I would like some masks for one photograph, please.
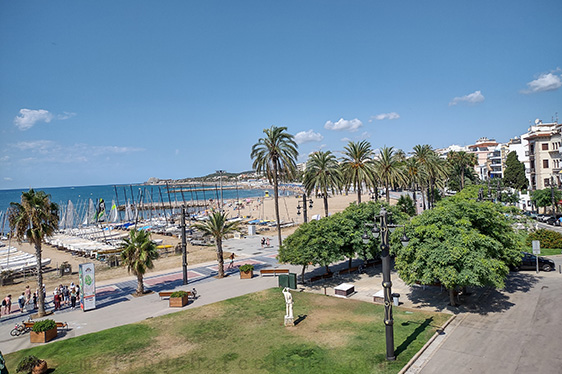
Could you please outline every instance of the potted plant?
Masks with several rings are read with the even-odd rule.
[[[26,356],[21,359],[16,369],[16,373],[33,374],[41,374],[46,373],[48,369],[47,362],[38,358],[34,356],[30,355],[31,356]]]
[[[34,324],[30,333],[30,343],[44,343],[49,341],[53,339],[57,336],[57,326],[55,321],[50,319],[46,319],[34,323]]]
[[[243,279],[250,279],[253,277],[253,273],[254,267],[252,264],[244,264],[239,267],[240,274],[240,278]]]
[[[188,298],[189,294],[185,291],[175,291],[170,295],[169,302],[169,307],[182,307],[188,304]]]

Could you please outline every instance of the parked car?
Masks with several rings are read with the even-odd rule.
[[[551,216],[545,220],[545,224],[546,223],[550,225],[556,226],[560,226],[560,222],[559,218],[556,218]]]
[[[537,257],[533,254],[525,252],[522,252],[522,260],[520,265],[513,266],[512,270],[516,271],[521,270],[536,270],[536,259]],[[555,269],[555,262],[547,258],[541,257],[539,255],[538,260],[539,269],[548,272]]]

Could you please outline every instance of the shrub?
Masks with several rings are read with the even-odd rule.
[[[30,355],[22,358],[18,364],[16,371],[18,373],[24,373],[28,374],[32,372],[33,368],[38,365],[43,361],[38,358],[34,356]]]
[[[188,293],[185,291],[176,291],[174,292],[169,296],[174,298],[177,297],[183,297],[188,296]]]
[[[34,323],[32,330],[34,332],[43,332],[56,328],[56,323],[55,321],[50,319],[45,319],[47,320],[42,320]]]
[[[526,246],[531,246],[533,240],[539,240],[541,248],[562,248],[562,235],[558,232],[553,231],[545,229],[539,229],[533,232],[532,232],[527,236],[526,241]]]
[[[239,267],[240,272],[245,272],[252,271],[254,270],[254,266],[251,264],[245,264]]]

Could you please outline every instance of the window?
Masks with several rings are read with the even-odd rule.
[[[542,143],[542,150],[548,150],[549,148],[548,143]]]
[[[547,159],[543,160],[543,165],[542,165],[545,169],[549,168],[549,161],[550,160]]]
[[[544,186],[547,187],[550,185],[550,178],[545,178],[544,181]]]

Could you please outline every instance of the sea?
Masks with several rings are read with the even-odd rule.
[[[156,185],[132,184],[130,185],[106,185],[63,187],[35,188],[35,190],[41,190],[50,195],[51,201],[57,203],[63,212],[70,200],[77,211],[82,207],[88,206],[90,198],[96,204],[102,198],[105,202],[108,211],[111,207],[113,202],[118,205],[123,205],[127,202],[131,204],[137,204],[141,201],[145,203],[149,202],[158,203],[201,201],[219,200],[221,196],[220,187],[214,185],[199,186],[187,190],[185,186],[183,193],[170,185],[169,189],[164,185]],[[222,197],[224,201],[249,198],[264,197],[264,190],[258,189],[233,188],[233,186],[225,186],[222,192]],[[9,190],[0,190],[0,225],[8,226],[3,219],[11,202],[21,202],[21,193],[29,189],[11,189]],[[4,228],[0,227],[0,232],[5,232]]]

